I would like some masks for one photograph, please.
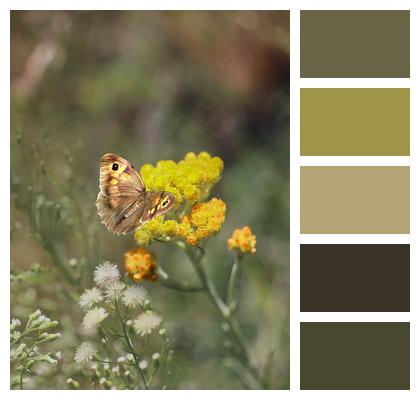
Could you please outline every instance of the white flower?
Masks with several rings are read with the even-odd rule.
[[[89,342],[84,342],[77,348],[76,353],[74,359],[75,363],[81,366],[85,366],[89,361],[91,361],[96,352],[96,350],[94,346]]]
[[[147,292],[143,287],[136,285],[129,285],[124,292],[122,299],[123,303],[128,307],[136,308],[134,307],[139,306],[140,306],[144,304],[145,301],[147,296]]]
[[[120,298],[122,294],[122,292],[125,288],[125,284],[121,282],[118,281],[114,281],[109,284],[105,289],[105,296],[110,300],[115,300]]]
[[[146,370],[148,366],[148,362],[145,360],[141,360],[138,365],[140,366],[138,367],[142,370]]]
[[[19,319],[13,318],[10,325],[10,331],[13,331],[14,330],[21,325],[21,321]]]
[[[19,331],[14,331],[11,336],[12,336],[12,339],[15,340],[19,338],[20,338],[21,334]]]
[[[82,324],[84,329],[87,330],[91,330],[98,327],[99,325],[108,315],[104,308],[100,307],[95,307],[86,312]]]
[[[82,295],[80,297],[79,305],[84,308],[86,309],[90,308],[97,303],[101,302],[103,299],[101,292],[97,287],[94,287],[90,289],[86,289]]]
[[[142,336],[146,334],[151,334],[152,330],[156,328],[161,324],[162,318],[153,311],[148,311],[138,316],[134,321],[134,328],[136,332]]]
[[[69,266],[74,267],[77,265],[77,259],[75,258],[71,258],[69,261]]]
[[[106,287],[111,283],[119,280],[121,276],[117,264],[112,264],[107,261],[96,267],[94,274],[94,280],[97,285],[102,288]]]

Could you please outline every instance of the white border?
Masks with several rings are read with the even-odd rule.
[[[290,279],[291,289],[291,391],[263,391],[256,393],[249,391],[200,391],[199,396],[204,399],[213,399],[216,394],[252,399],[255,395],[266,398],[333,399],[370,399],[377,396],[383,399],[411,399],[420,397],[419,383],[420,369],[418,337],[420,333],[420,296],[415,290],[419,285],[418,227],[419,215],[416,206],[419,202],[419,125],[418,112],[420,105],[418,92],[419,54],[420,21],[417,0],[384,0],[380,2],[373,0],[338,1],[330,0],[304,0],[300,1],[264,0],[255,1],[245,0],[181,1],[168,1],[141,2],[134,0],[121,0],[107,3],[97,0],[63,0],[59,2],[52,0],[3,0],[0,4],[0,51],[3,61],[0,65],[1,111],[0,125],[2,133],[0,137],[2,149],[9,149],[10,116],[9,97],[10,58],[9,47],[10,32],[9,9],[65,9],[70,10],[87,9],[142,9],[163,10],[167,9],[226,10],[232,9],[291,10],[291,197],[291,275]],[[411,322],[411,391],[299,391],[299,321],[311,318],[329,318],[321,313],[309,317],[299,311],[299,243],[325,243],[326,238],[330,244],[334,240],[338,243],[411,243],[411,311],[407,317]],[[411,156],[409,160],[401,160],[399,165],[411,165],[411,235],[349,235],[333,235],[335,239],[326,235],[299,235],[299,167],[312,161],[299,156],[299,87],[411,87]],[[411,78],[390,80],[374,79],[322,79],[299,79],[299,13],[300,9],[384,9],[411,9]],[[29,396],[35,399],[56,399],[57,392],[43,390],[27,392],[9,391],[9,365],[7,356],[2,356],[0,373],[2,393],[9,398],[23,398]],[[2,214],[1,245],[3,259],[10,260],[9,237],[9,192],[0,197]],[[128,391],[117,395],[135,399],[139,396],[149,399],[159,399],[170,396],[175,399],[195,398],[198,394],[194,391],[153,391],[138,393],[134,391]],[[5,264],[1,270],[3,274],[0,280],[1,302],[3,310],[9,309],[9,270]],[[3,311],[1,318],[0,347],[7,350],[9,339],[8,329],[9,315]],[[69,399],[76,396],[83,398],[91,396],[90,392],[61,391],[59,395]],[[377,318],[386,321],[395,318],[391,313],[381,313],[377,316],[369,315],[370,318]],[[114,392],[101,391],[100,396],[106,399],[116,397]],[[7,184],[2,186],[5,193],[9,188],[9,176],[5,175]],[[330,317],[339,319],[350,316],[338,313]],[[10,164],[10,154],[7,150],[5,163]],[[318,162],[327,164],[335,160],[325,159]],[[352,162],[349,157],[346,162]]]

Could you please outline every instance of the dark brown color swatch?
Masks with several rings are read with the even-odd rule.
[[[326,323],[318,322],[305,322],[301,324],[300,337],[300,379],[301,389],[336,389],[340,390],[357,389],[410,389],[410,324],[405,322],[378,322],[374,323],[354,322],[330,322]]]
[[[303,244],[300,248],[300,264],[301,268],[300,281],[300,308],[302,312],[410,312],[410,248],[408,244]]]
[[[317,10],[313,11],[301,11],[300,18],[300,48],[301,78],[317,77],[334,78],[342,77],[357,78],[361,77],[384,78],[408,78],[410,74],[410,12],[405,10],[346,10],[334,11]]]

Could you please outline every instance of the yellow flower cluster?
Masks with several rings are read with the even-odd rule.
[[[180,222],[173,220],[164,220],[163,216],[157,217],[146,224],[139,230],[134,233],[134,237],[138,244],[145,246],[149,244],[152,239],[163,240],[181,239],[186,241],[190,245],[196,245],[202,240],[220,231],[222,225],[225,219],[226,207],[225,203],[221,199],[214,198],[207,202],[196,204],[192,209],[190,215],[182,217]]]
[[[207,202],[198,204],[193,207],[189,216],[183,217],[181,222],[177,228],[177,236],[183,238],[190,245],[197,245],[201,240],[219,232],[225,219],[226,205],[221,199],[214,198]]]
[[[134,237],[139,246],[147,246],[153,239],[157,240],[166,241],[177,239],[185,240],[189,245],[197,245],[201,240],[218,232],[224,221],[226,206],[222,200],[213,199],[205,203],[203,202],[208,196],[213,185],[220,180],[223,169],[223,161],[218,157],[211,157],[209,153],[203,152],[197,154],[190,152],[185,155],[184,159],[177,163],[171,160],[160,161],[154,166],[147,164],[141,168],[141,174],[148,189],[156,191],[164,190],[174,194],[176,201],[175,209],[181,204],[185,204],[172,219],[165,219],[168,217],[162,215],[151,220],[134,233]],[[190,215],[184,215],[190,210]]]
[[[125,269],[130,279],[131,279],[135,282],[139,282],[143,280],[149,280],[153,281],[153,282],[157,280],[157,275],[155,271],[157,267],[153,255],[143,248],[138,248],[136,249],[125,253]]]
[[[218,157],[211,157],[209,153],[205,152],[200,152],[197,156],[194,152],[190,152],[185,155],[184,159],[177,163],[172,160],[164,160],[160,161],[154,166],[150,164],[143,165],[140,172],[148,189],[156,191],[164,190],[174,194],[176,199],[177,207],[183,202],[194,203],[201,201],[207,197],[212,186],[219,181],[223,170],[223,161]]]
[[[235,229],[231,238],[227,242],[229,250],[237,249],[242,252],[256,253],[256,236],[252,234],[250,227],[246,226],[241,229]]]
[[[146,246],[150,243],[152,239],[163,240],[176,236],[178,224],[177,220],[165,220],[163,214],[153,219],[145,224],[142,228],[134,232],[134,237],[139,246]]]

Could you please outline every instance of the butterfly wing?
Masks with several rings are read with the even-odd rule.
[[[132,165],[125,159],[115,154],[107,153],[101,158],[100,167],[100,191],[97,198],[96,204],[98,212],[102,222],[112,233],[124,234],[136,229],[144,208],[145,189],[145,185],[141,177]]]
[[[158,191],[160,192],[147,192],[146,195],[145,205],[139,222],[139,226],[141,226],[145,223],[158,216],[167,213],[175,204],[175,199],[174,195],[168,192]]]
[[[144,200],[138,197],[135,198],[131,197],[107,197],[101,192],[99,192],[96,203],[98,214],[102,222],[110,232],[121,234],[125,234],[133,231],[137,229],[141,226],[140,220],[143,213],[144,205]]]
[[[153,218],[169,211],[175,205],[175,198],[171,193],[165,192],[146,192],[145,185],[140,175],[128,161],[121,157],[111,153],[107,153],[101,158],[100,169],[100,190],[96,202],[97,210],[102,222],[111,232],[119,234],[125,234],[134,231]]]
[[[100,190],[106,197],[118,197],[137,196],[140,192],[144,192],[146,190],[144,182],[139,174],[129,162],[116,154],[108,153],[103,155],[100,162]]]

